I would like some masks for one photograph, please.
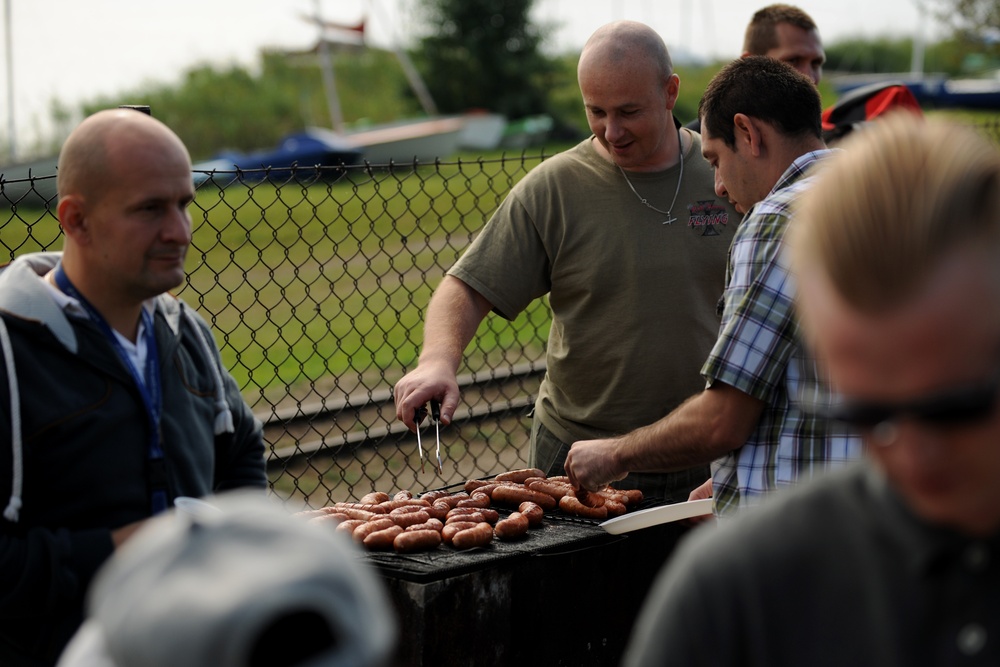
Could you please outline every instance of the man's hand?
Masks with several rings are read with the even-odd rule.
[[[692,501],[712,498],[712,480],[710,477],[708,480],[691,491],[689,495],[688,501]]]
[[[398,381],[393,390],[397,417],[410,431],[416,432],[415,412],[432,399],[439,400],[441,424],[451,424],[460,396],[456,376],[463,352],[476,332],[479,325],[492,308],[492,304],[476,291],[458,279],[446,275],[435,292],[429,304],[425,323],[424,344],[417,367]]]
[[[118,548],[138,530],[143,525],[144,521],[138,521],[126,525],[111,532],[112,541],[116,549]]]
[[[393,391],[397,418],[406,425],[410,431],[414,432],[418,429],[414,417],[416,411],[432,399],[437,399],[441,405],[441,424],[450,424],[460,398],[460,394],[455,373],[449,364],[423,363],[398,381]]]
[[[596,491],[613,482],[625,478],[629,471],[621,470],[615,455],[620,444],[617,438],[574,442],[567,456],[564,467],[569,478],[574,487],[592,491]]]
[[[706,499],[711,499],[713,495],[712,484],[712,480],[711,478],[691,491],[689,495],[688,501],[692,501]],[[714,516],[710,514],[693,517],[684,520],[684,524],[692,526],[708,521],[714,521]]]

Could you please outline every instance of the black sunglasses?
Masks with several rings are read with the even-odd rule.
[[[1000,389],[1000,373],[987,381],[958,387],[910,401],[895,403],[884,403],[854,400],[846,400],[819,408],[817,412],[823,416],[860,429],[870,429],[880,424],[904,417],[909,417],[928,425],[943,426],[954,426],[965,425],[981,421],[991,416],[995,409]]]

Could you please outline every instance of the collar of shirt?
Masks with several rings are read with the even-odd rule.
[[[981,539],[966,536],[946,527],[929,524],[915,515],[893,489],[883,474],[873,466],[869,464],[866,482],[872,495],[876,500],[872,508],[877,514],[876,528],[887,539],[899,545],[898,553],[905,554],[900,565],[920,577],[931,576],[983,550],[987,550],[995,556],[1000,553],[1000,534]]]
[[[128,355],[131,362],[139,369],[145,368],[147,353],[147,347],[144,336],[145,326],[142,318],[140,318],[137,334],[137,342],[133,343],[117,331],[112,331]],[[89,315],[77,299],[66,294],[46,279],[42,280],[61,309],[69,315],[76,317],[89,319]],[[155,309],[155,300],[149,299],[143,303],[143,309],[152,315]]]
[[[809,170],[818,163],[842,151],[842,149],[822,149],[804,154],[795,159],[786,169],[766,197],[748,210],[743,219],[747,220],[756,210],[761,203],[770,201],[776,193],[787,188],[797,181]]]

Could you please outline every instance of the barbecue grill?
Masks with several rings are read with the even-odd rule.
[[[393,602],[400,630],[394,666],[417,666],[564,665],[576,667],[618,664],[647,590],[686,528],[673,522],[622,535],[609,535],[597,521],[576,517],[555,510],[547,512],[542,526],[531,528],[525,540],[513,542],[494,541],[488,547],[461,552],[444,545],[431,551],[406,554],[373,552],[364,556],[381,573]],[[645,500],[640,509],[663,503],[656,500]],[[513,510],[495,506],[502,518]]]

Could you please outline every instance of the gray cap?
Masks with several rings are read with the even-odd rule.
[[[382,583],[350,539],[326,527],[292,515],[258,492],[231,492],[207,499],[210,504],[191,511],[178,510],[149,521],[102,567],[89,594],[88,618],[59,661],[59,667],[245,667],[283,665],[303,667],[370,666],[386,664],[394,645],[397,627]]]

